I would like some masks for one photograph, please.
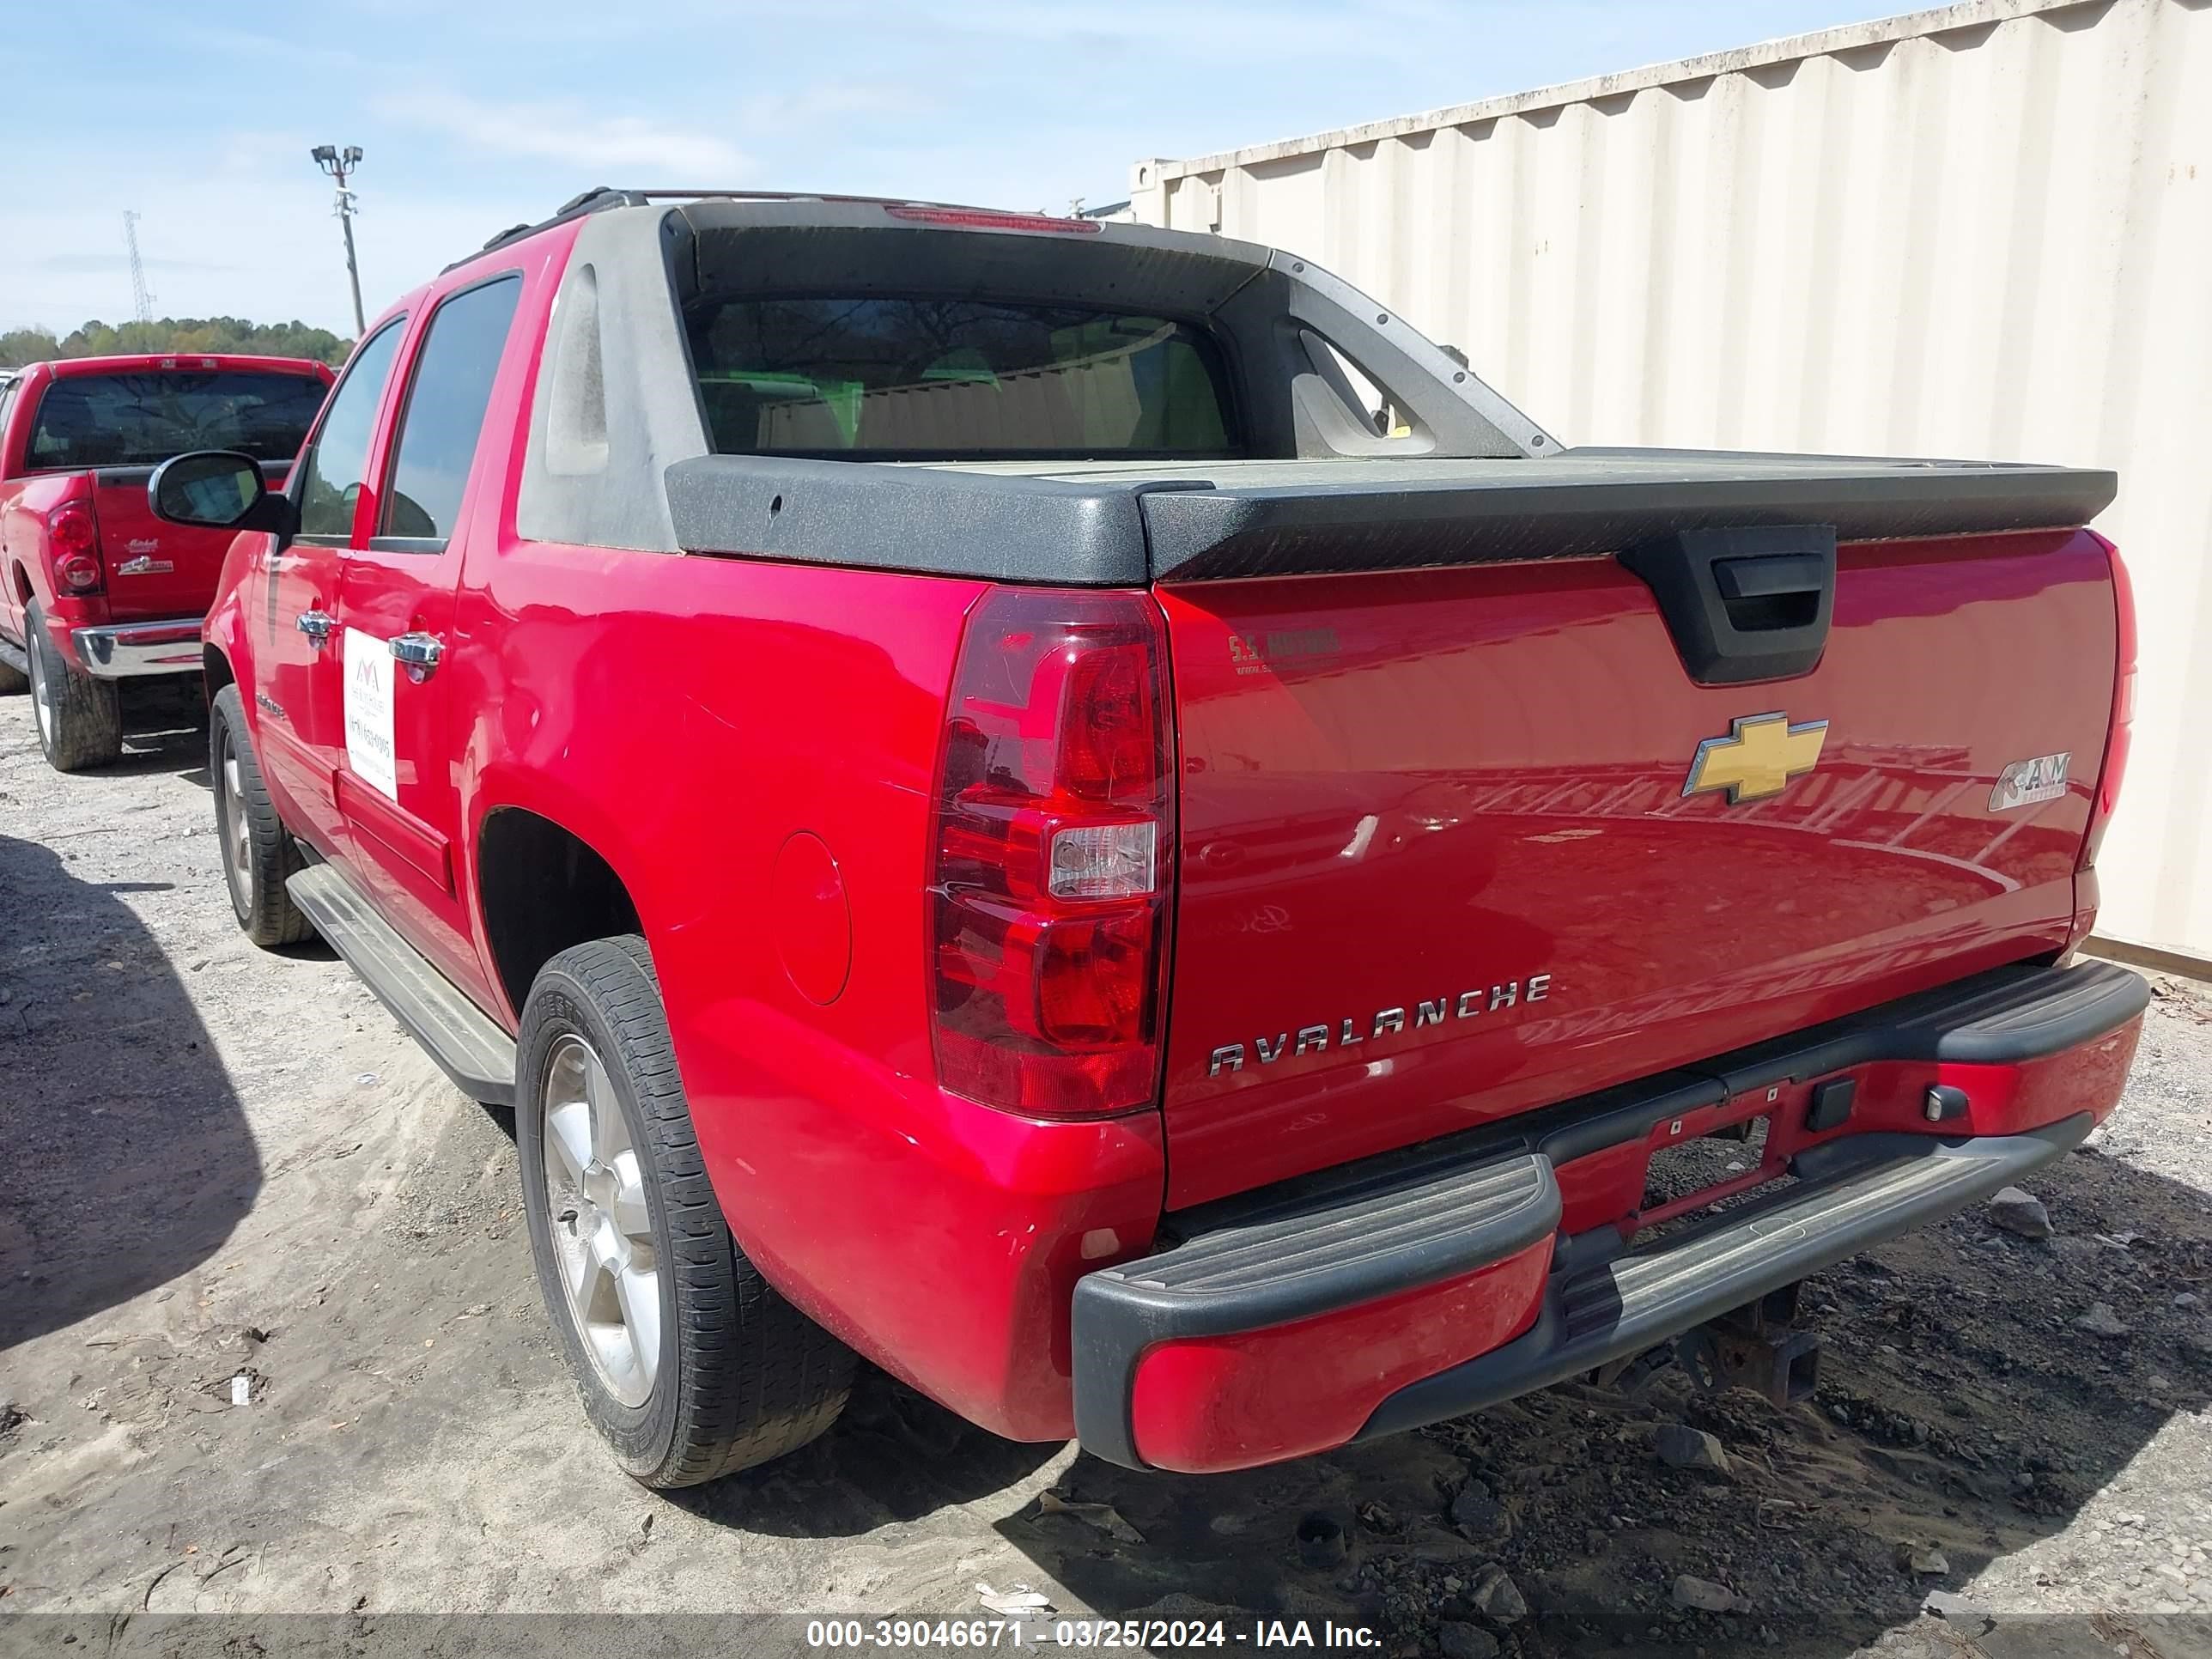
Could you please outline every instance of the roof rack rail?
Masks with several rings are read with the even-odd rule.
[[[996,211],[968,204],[897,197],[818,191],[788,191],[738,189],[619,188],[603,185],[586,190],[567,201],[550,216],[534,223],[519,223],[495,234],[477,250],[445,268],[447,271],[521,238],[580,216],[612,209],[649,205],[656,202],[705,201],[815,202],[956,210],[968,211]]]

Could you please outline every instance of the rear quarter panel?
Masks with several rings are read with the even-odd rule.
[[[470,896],[482,1001],[512,1028],[520,1014],[485,942],[479,860],[484,823],[498,811],[530,811],[563,826],[599,851],[626,884],[651,951],[708,1175],[738,1241],[781,1291],[861,1353],[973,1419],[1012,1437],[1051,1439],[1073,1433],[1067,1311],[1074,1279],[1105,1257],[1144,1249],[1158,1218],[1165,1166],[1157,1112],[1094,1123],[1033,1124],[948,1095],[936,1087],[928,1032],[925,901],[934,775],[945,696],[975,581],[526,541],[514,523],[538,351],[573,228],[516,250],[529,276],[512,353],[495,387],[476,477],[501,480],[495,526],[465,557],[444,664],[453,725],[441,747],[461,801],[458,878]],[[812,840],[835,866],[833,884],[795,882],[785,848]]]
[[[84,490],[83,474],[48,474],[0,481],[0,569],[5,574],[7,633],[19,641],[25,638],[27,604],[35,599],[64,656],[75,659],[68,636],[71,628],[108,622],[110,616],[106,593],[76,596],[57,595],[47,561],[45,517],[60,501]]]
[[[512,542],[487,583],[464,594],[462,628],[491,648],[448,657],[484,674],[457,700],[476,713],[462,752],[471,867],[487,813],[520,807],[563,823],[601,852],[629,885],[653,954],[691,1109],[717,1194],[746,1253],[800,1306],[877,1362],[1001,1433],[1032,1438],[1067,1434],[1066,1298],[1085,1255],[1141,1248],[1158,1218],[1164,1176],[1158,1119],[1152,1113],[1099,1124],[1033,1125],[944,1094],[934,1085],[926,1000],[925,903],[933,769],[961,623],[981,584],[847,570]],[[836,867],[834,891],[780,885],[780,856],[802,837],[819,842]]]

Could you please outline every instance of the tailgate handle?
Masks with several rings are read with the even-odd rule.
[[[1826,578],[1820,562],[1816,556],[1807,555],[1784,555],[1759,557],[1720,560],[1713,565],[1717,586],[1724,599],[1732,601],[1808,594],[1817,596]]]
[[[1712,567],[1716,586],[1732,624],[1739,633],[1771,631],[1777,629],[1805,627],[1815,619],[1829,576],[1817,556],[1785,554],[1715,561]]]
[[[1698,684],[1729,684],[1791,678],[1811,672],[1823,654],[1832,611],[1836,565],[1834,529],[1827,525],[1686,530],[1624,550],[1620,561],[1651,588],[1686,671]]]

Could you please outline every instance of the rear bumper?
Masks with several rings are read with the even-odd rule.
[[[1158,1254],[1085,1275],[1073,1298],[1074,1417],[1084,1449],[1123,1466],[1204,1472],[1252,1466],[1419,1425],[1480,1408],[1633,1356],[1879,1242],[1983,1200],[2077,1143],[2119,1098],[2148,994],[2142,979],[2111,964],[2007,969],[1654,1079],[1169,1218],[1176,1242]],[[1771,1174],[1790,1182],[1638,1244],[1646,1170],[1652,1152],[1765,1116]]]
[[[198,672],[203,664],[201,640],[204,618],[185,618],[83,627],[72,629],[70,637],[76,659],[88,675],[103,678]]]

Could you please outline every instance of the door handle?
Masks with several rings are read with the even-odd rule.
[[[442,655],[442,642],[434,635],[417,631],[394,637],[387,642],[392,657],[407,668],[411,680],[419,683],[427,678],[435,669]]]
[[[328,641],[335,625],[335,620],[331,616],[319,610],[309,610],[301,613],[295,621],[300,632],[319,648]]]

